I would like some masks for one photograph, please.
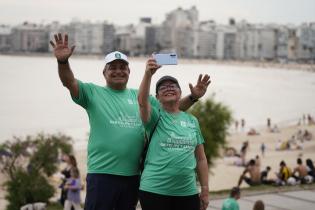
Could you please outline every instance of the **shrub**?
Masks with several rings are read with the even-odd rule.
[[[226,144],[226,137],[228,133],[228,129],[232,121],[232,115],[230,110],[224,105],[220,103],[214,101],[213,97],[203,102],[199,102],[195,105],[194,105],[190,111],[199,121],[201,131],[205,141],[204,148],[205,146],[205,151],[209,166],[210,169],[213,164],[213,160],[220,155],[220,148],[223,148]]]
[[[5,197],[9,204],[6,210],[19,210],[21,206],[29,203],[40,202],[47,202],[54,194],[54,187],[49,183],[48,178],[56,172],[58,168],[60,153],[69,153],[72,151],[71,138],[62,134],[52,135],[39,134],[35,136],[28,136],[24,139],[15,137],[0,145],[0,170],[6,175],[8,179],[4,184],[7,194]]]

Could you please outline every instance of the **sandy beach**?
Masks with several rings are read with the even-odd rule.
[[[233,147],[239,151],[243,142],[247,140],[249,141],[249,147],[246,159],[254,158],[256,155],[260,155],[261,159],[261,169],[263,169],[267,166],[271,166],[272,169],[270,174],[274,177],[274,172],[278,171],[280,161],[285,160],[288,166],[292,168],[296,167],[296,159],[301,156],[303,160],[310,158],[314,161],[315,159],[315,139],[303,143],[303,150],[294,150],[276,151],[275,148],[276,144],[279,139],[286,140],[296,133],[299,129],[304,130],[306,129],[311,132],[314,137],[315,131],[315,126],[302,125],[304,126],[291,126],[279,128],[281,132],[277,133],[271,133],[266,130],[268,129],[262,129],[258,130],[261,135],[249,136],[244,132],[234,132],[229,135],[227,139],[229,146]],[[238,178],[244,169],[245,168],[229,164],[232,162],[226,161],[223,157],[217,159],[209,174],[209,183],[210,191],[216,191],[226,189],[228,189],[237,184]],[[75,155],[77,159],[80,170],[83,183],[85,183],[86,169],[86,147],[84,146],[75,149]],[[0,195],[0,209],[4,209],[5,202],[4,197],[5,193],[2,186],[1,188]],[[263,158],[260,153],[260,145],[264,142],[266,146],[265,156]],[[5,178],[3,174],[0,174],[0,179],[2,183]],[[57,179],[58,175],[56,175],[53,179],[56,185],[58,181]],[[57,190],[56,197],[52,200],[56,200],[60,190]],[[249,187],[244,182],[241,187]],[[85,198],[85,191],[83,191],[81,195]]]

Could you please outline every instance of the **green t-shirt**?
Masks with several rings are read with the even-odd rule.
[[[146,159],[144,171],[141,178],[140,190],[164,195],[177,196],[187,196],[197,194],[195,171],[196,165],[195,150],[196,146],[204,142],[197,119],[191,115],[184,112],[173,114],[167,112],[161,108],[159,112],[159,107],[152,105],[151,114],[149,122],[145,126],[147,132],[151,132],[160,114],[160,119],[151,140]]]
[[[239,204],[237,202],[234,198],[230,197],[230,198],[225,199],[222,206],[222,210],[239,210]]]
[[[139,160],[143,149],[144,141],[144,129],[140,118],[137,97],[139,91],[132,89],[118,90],[114,90],[108,87],[104,87],[89,83],[84,83],[78,80],[79,88],[79,98],[72,97],[73,101],[83,107],[86,111],[89,117],[90,131],[88,146],[88,173],[102,173],[127,176],[131,176],[139,174]],[[149,97],[152,103],[158,103],[153,97]]]

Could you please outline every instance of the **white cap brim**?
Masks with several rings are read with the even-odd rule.
[[[118,51],[113,51],[115,52],[112,52],[106,55],[105,58],[105,65],[112,62],[116,60],[121,60],[127,63],[128,64],[129,64],[128,59],[126,55]]]

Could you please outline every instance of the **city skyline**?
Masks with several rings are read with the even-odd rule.
[[[160,24],[165,18],[165,15],[171,11],[179,7],[187,9],[195,5],[199,12],[199,21],[213,20],[220,24],[226,24],[231,17],[238,21],[245,20],[252,23],[257,23],[300,24],[304,22],[315,22],[315,1],[309,0],[279,0],[275,1],[271,0],[237,0],[233,1],[223,0],[219,1],[209,0],[175,0],[171,1],[163,0],[149,1],[142,0],[132,1],[125,1],[119,4],[119,8],[113,8],[118,1],[98,0],[56,0],[52,2],[48,0],[28,0],[24,1],[12,0],[1,0],[0,4],[3,9],[0,19],[0,24],[8,24],[10,25],[19,24],[25,21],[45,24],[54,21],[58,21],[62,23],[67,23],[74,19],[77,19],[82,21],[89,20],[93,22],[102,21],[106,20],[111,23],[121,25],[131,24],[136,24],[141,17],[151,17],[154,23]],[[107,5],[111,9],[104,9]]]

